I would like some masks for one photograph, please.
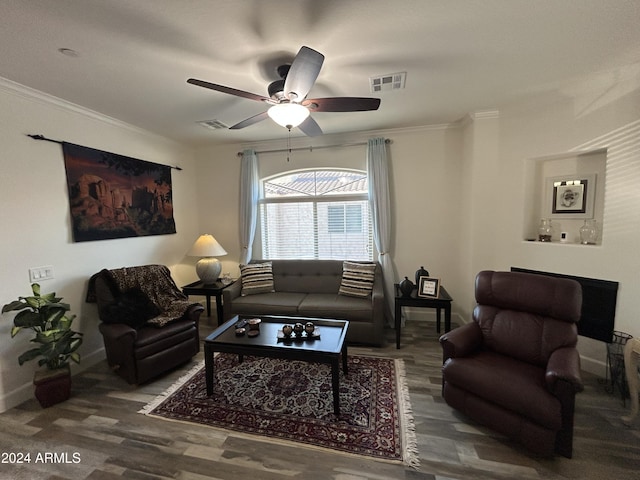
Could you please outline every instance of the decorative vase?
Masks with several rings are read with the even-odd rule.
[[[410,297],[412,292],[414,288],[414,284],[409,280],[407,276],[405,276],[403,280],[399,283],[399,288],[402,295],[402,297]]]
[[[289,337],[290,337],[293,331],[293,327],[291,325],[287,324],[285,324],[282,329],[283,335],[288,338]]]
[[[303,324],[298,322],[293,326],[293,330],[294,334],[298,337],[301,336],[304,331],[304,326]]]
[[[581,244],[588,245],[596,245],[597,241],[597,237],[598,233],[596,221],[595,219],[585,219],[583,225],[580,229],[580,236]]]
[[[67,400],[70,396],[71,390],[71,377],[69,364],[54,370],[40,370],[35,372],[33,382],[35,386],[35,397],[44,409]]]
[[[541,219],[538,231],[538,241],[543,242],[551,242],[552,236],[552,227],[550,219]]]
[[[310,336],[314,333],[315,329],[315,325],[311,322],[306,322],[305,325],[305,332],[306,332],[308,336]]]
[[[429,276],[429,272],[427,270],[426,271],[422,265],[419,270],[416,271],[415,276],[415,284],[416,286],[419,285],[421,276],[425,276],[427,277]]]

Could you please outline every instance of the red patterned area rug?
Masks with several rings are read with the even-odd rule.
[[[348,356],[348,376],[340,372],[340,417],[334,415],[330,366],[322,364],[246,356],[241,364],[236,355],[218,354],[215,358],[215,371],[216,377],[213,397],[206,397],[204,365],[200,364],[159,397],[142,409],[140,413],[169,420],[196,423],[218,428],[290,442],[400,463],[415,467],[419,465],[414,426],[402,360],[362,356]]]

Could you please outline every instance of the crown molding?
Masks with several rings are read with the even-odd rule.
[[[457,123],[438,124],[375,130],[327,134],[323,135],[322,138],[318,137],[312,140],[308,137],[297,137],[291,139],[291,148],[308,148],[311,141],[315,141],[318,147],[326,144],[335,144],[357,142],[367,142],[368,138],[379,137],[385,137],[393,140],[393,135],[430,131],[436,131],[450,129],[457,129],[460,125]],[[246,142],[240,143],[239,150],[250,149],[259,150],[272,148],[274,144],[282,144],[282,139],[275,139],[271,140],[264,140],[253,142]]]
[[[7,79],[0,76],[0,92],[30,101],[38,103],[64,111],[76,114],[122,129],[144,136],[162,140],[177,146],[184,146],[170,139],[120,120],[54,96]]]
[[[475,121],[490,119],[496,119],[500,117],[500,113],[499,110],[493,109],[489,109],[485,110],[479,110],[474,112],[470,112],[460,119],[458,123],[461,127],[465,127],[469,124]]]

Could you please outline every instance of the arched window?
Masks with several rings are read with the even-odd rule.
[[[370,209],[367,195],[368,185],[366,172],[357,170],[320,169],[291,171],[261,180],[260,217],[260,228],[263,259],[332,259],[373,260],[373,245]]]

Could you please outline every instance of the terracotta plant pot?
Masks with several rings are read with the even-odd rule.
[[[53,370],[43,370],[35,372],[33,382],[35,386],[35,397],[43,408],[47,408],[58,403],[65,401],[70,397],[71,389],[71,376],[69,366],[67,365],[59,369]]]

